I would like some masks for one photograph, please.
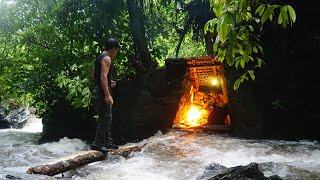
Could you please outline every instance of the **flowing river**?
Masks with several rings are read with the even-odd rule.
[[[42,128],[41,119],[33,118],[21,129],[6,129],[0,130],[0,179],[20,179],[24,180],[51,179],[101,180],[196,180],[203,174],[205,167],[212,163],[218,163],[224,166],[229,167],[241,165],[246,165],[252,162],[262,163],[264,168],[262,170],[266,176],[277,175],[284,179],[297,179],[301,180],[316,179],[320,180],[320,147],[319,142],[306,140],[297,142],[291,141],[255,140],[240,139],[223,135],[212,135],[172,130],[165,134],[159,132],[153,136],[138,143],[124,145],[136,145],[141,146],[147,143],[141,152],[133,153],[129,159],[117,156],[109,156],[106,160],[92,163],[72,171],[61,174],[52,177],[41,175],[30,175],[25,172],[30,167],[49,163],[61,158],[89,149],[89,145],[78,139],[73,139],[63,138],[58,142],[47,143],[39,145],[38,142]]]

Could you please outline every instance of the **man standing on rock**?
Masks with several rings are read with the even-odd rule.
[[[113,141],[111,133],[112,113],[112,109],[113,99],[111,93],[111,87],[115,87],[115,84],[112,80],[112,71],[113,69],[112,64],[112,60],[116,55],[120,47],[119,42],[114,38],[110,38],[105,41],[104,51],[96,58],[95,65],[93,73],[94,83],[94,87],[92,91],[92,95],[93,103],[95,110],[98,115],[96,134],[94,142],[90,145],[92,150],[98,150],[104,152],[108,152],[108,149],[118,149],[117,145],[113,144]]]

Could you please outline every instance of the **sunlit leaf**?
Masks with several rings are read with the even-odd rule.
[[[293,23],[295,23],[296,19],[296,15],[295,10],[291,7],[293,6],[287,5],[290,17],[290,18]]]
[[[262,5],[258,5],[260,6],[256,9],[255,14],[258,14],[258,12],[260,16],[261,16],[265,8],[266,4],[260,4]]]
[[[264,12],[261,18],[262,25],[263,24],[264,24],[267,19],[268,19],[271,14],[272,16],[273,8],[270,6],[268,6],[266,10]]]
[[[248,72],[252,80],[255,81],[255,77],[254,72],[253,70],[248,70]]]
[[[220,23],[219,21],[217,29],[218,33],[221,43],[223,43],[227,40],[228,30],[228,17],[227,19],[224,15],[220,20]]]

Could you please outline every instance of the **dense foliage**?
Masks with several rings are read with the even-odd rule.
[[[255,81],[254,68],[261,68],[262,64],[264,64],[263,57],[263,48],[260,42],[259,35],[263,27],[263,25],[268,19],[272,21],[273,17],[278,15],[278,24],[282,24],[285,29],[287,25],[294,23],[296,19],[296,15],[294,9],[289,5],[268,4],[262,1],[252,0],[210,0],[211,7],[216,17],[208,22],[205,27],[205,31],[208,31],[216,35],[213,47],[221,62],[226,61],[229,66],[233,66],[238,69],[240,67],[246,71],[234,84],[233,88],[236,90],[244,80],[249,80],[249,77]]]
[[[263,52],[257,36],[259,29],[268,18],[272,20],[275,12],[279,13],[278,22],[285,26],[295,21],[295,13],[291,6],[285,5],[273,5],[247,0],[191,0],[144,0],[140,1],[134,0],[134,6],[140,15],[136,19],[129,17],[127,1],[121,0],[113,1],[91,0],[0,0],[0,98],[14,102],[20,102],[37,107],[39,117],[49,116],[53,105],[61,99],[67,99],[76,107],[89,108],[91,95],[90,91],[92,83],[90,76],[95,58],[102,49],[104,38],[115,37],[121,41],[121,48],[120,53],[114,61],[117,72],[118,78],[136,76],[138,70],[130,58],[132,54],[140,53],[135,43],[140,41],[132,35],[133,25],[139,21],[143,31],[142,35],[147,43],[145,48],[159,67],[164,66],[164,60],[169,57],[185,57],[206,55],[209,51],[207,31],[216,35],[214,49],[221,61],[225,60],[229,65],[242,68],[249,67],[246,73],[235,84],[235,89],[239,88],[239,83],[246,79],[248,73],[254,81],[254,74],[250,67],[261,66],[262,62],[261,56]],[[250,61],[256,62],[256,66],[247,66]],[[216,17],[206,23],[211,17]]]

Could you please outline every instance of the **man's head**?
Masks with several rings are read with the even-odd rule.
[[[115,51],[118,51],[120,47],[120,43],[116,40],[118,39],[112,38],[110,38],[106,40],[104,44],[104,50],[108,51],[113,49],[113,47]]]
[[[111,52],[113,57],[116,55],[120,47],[120,43],[114,38],[109,38],[105,41],[104,48],[106,51],[110,51]]]

